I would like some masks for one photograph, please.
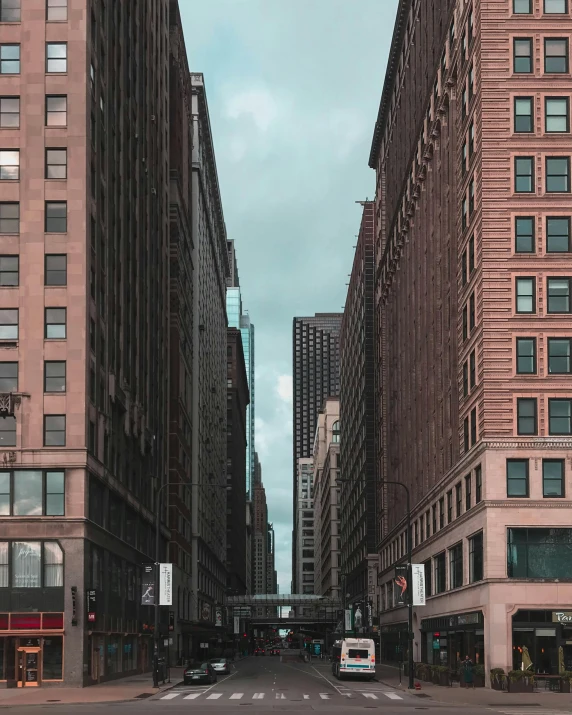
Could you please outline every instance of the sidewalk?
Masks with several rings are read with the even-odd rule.
[[[158,689],[153,688],[151,672],[102,684],[81,688],[52,687],[24,688],[0,690],[0,708],[18,705],[41,705],[55,703],[69,704],[102,703],[144,699],[158,692],[168,690],[182,681],[184,668],[170,668],[171,683],[160,684]]]
[[[551,708],[569,713],[572,709],[572,694],[541,691],[528,694],[509,693],[492,690],[488,688],[474,688],[467,689],[456,684],[451,687],[444,687],[421,681],[414,680],[420,683],[421,689],[415,692],[420,701],[427,700],[426,696],[437,702],[454,706],[474,705],[489,707],[505,706],[514,707],[526,707],[537,706]],[[408,687],[408,678],[402,673],[400,686],[399,681],[399,671],[397,667],[386,664],[378,664],[376,668],[377,678],[380,682],[396,689],[407,691]]]

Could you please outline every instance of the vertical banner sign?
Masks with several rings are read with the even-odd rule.
[[[238,616],[234,616],[234,634],[239,634],[240,632],[240,617]]]
[[[169,625],[168,629],[170,633],[171,632],[174,631],[175,623],[175,612],[173,611],[169,611]]]
[[[217,606],[215,610],[215,626],[218,627],[222,627],[222,608]]]
[[[409,594],[408,573],[408,569],[407,565],[399,565],[395,567],[394,590],[394,602],[395,606],[405,606],[408,602]]]
[[[425,576],[425,569],[423,564],[412,564],[411,568],[412,590],[413,606],[426,606]]]
[[[155,567],[152,563],[144,566],[144,569],[142,578],[142,582],[141,605],[155,605]]]
[[[172,606],[172,563],[159,563],[159,570],[160,579],[159,584],[159,605],[165,605]]]
[[[345,631],[350,631],[353,629],[352,616],[352,610],[350,609],[346,609],[345,612]]]
[[[87,590],[86,594],[87,602],[87,618],[88,622],[92,623],[96,621],[96,590]]]

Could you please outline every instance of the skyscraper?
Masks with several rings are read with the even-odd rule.
[[[191,222],[195,264],[199,278],[197,289],[193,291],[193,320],[194,342],[192,372],[192,464],[193,486],[192,500],[193,592],[191,620],[199,622],[205,631],[215,634],[215,604],[223,602],[226,590],[226,485],[227,439],[227,327],[225,289],[229,269],[225,226],[204,79],[202,73],[191,73],[193,129],[192,200]]]
[[[56,3],[42,1],[2,4],[2,44],[11,48],[10,76],[0,73],[0,137],[10,169],[3,175],[0,214],[1,251],[0,262],[0,428],[2,515],[0,519],[0,609],[4,625],[0,640],[0,679],[15,685],[56,683],[76,687],[150,668],[150,606],[141,606],[140,564],[154,562],[154,488],[167,479],[169,303],[169,53],[168,1],[138,3],[69,1]],[[159,558],[167,558],[166,542],[161,538]],[[31,651],[17,651],[32,642]],[[26,667],[16,666],[22,656]]]
[[[292,593],[298,592],[301,585],[297,576],[297,552],[298,488],[299,458],[311,458],[313,449],[318,413],[326,397],[339,396],[339,333],[342,315],[330,313],[319,313],[310,317],[294,317],[293,322],[293,527],[292,550]]]
[[[393,42],[370,155],[370,166],[376,170],[376,278],[378,374],[381,386],[379,471],[382,478],[400,483],[410,489],[413,563],[424,564],[427,605],[418,609],[411,643],[415,661],[453,665],[459,652],[484,665],[487,678],[491,668],[520,669],[525,646],[536,669],[557,673],[567,646],[566,612],[572,601],[572,560],[562,554],[570,552],[570,451],[572,444],[570,197],[570,8],[567,2],[432,0],[413,2],[399,2]],[[380,553],[380,599],[388,658],[395,652],[401,630],[407,633],[407,613],[393,598],[395,565],[407,559],[406,494],[402,486],[384,485]]]
[[[344,577],[344,592],[349,594],[350,601],[363,603],[369,599],[367,555],[376,549],[376,499],[377,495],[375,467],[375,383],[374,296],[374,202],[366,200],[363,204],[362,216],[346,300],[340,335],[340,454],[342,479],[340,483],[341,504],[345,505],[340,514],[341,524],[341,566]]]
[[[241,290],[238,271],[238,265],[234,241],[227,240],[227,252],[229,259],[230,274],[227,279],[226,304],[228,323],[229,327],[239,328],[241,332],[244,356],[250,399],[247,409],[247,439],[246,462],[246,483],[248,499],[252,500],[254,476],[255,428],[255,377],[254,370],[255,366],[254,345],[254,326],[251,322],[248,314],[243,311]]]

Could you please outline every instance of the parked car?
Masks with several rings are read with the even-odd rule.
[[[230,664],[226,658],[221,657],[219,658],[215,658],[210,660],[210,664],[213,668],[216,674],[223,674],[227,675],[230,674]]]
[[[193,684],[197,684],[204,682],[211,684],[217,682],[217,676],[216,672],[211,664],[207,662],[193,662],[184,671],[184,685]]]
[[[280,654],[280,649],[276,648],[274,648],[270,650],[270,654],[271,656],[275,655],[279,656]]]
[[[264,648],[256,648],[254,652],[254,655],[257,656],[265,656],[266,653]]]

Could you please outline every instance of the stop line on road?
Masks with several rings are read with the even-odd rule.
[[[179,697],[186,700],[195,700],[204,695],[204,700],[218,700],[224,697],[229,700],[242,700],[243,698],[255,700],[271,699],[282,700],[300,700],[300,696],[289,697],[283,692],[255,692],[250,698],[242,692],[228,693],[202,691],[196,692],[190,692],[183,690],[182,691],[170,692],[160,697],[161,700],[172,700]],[[340,697],[353,699],[357,699],[361,697],[371,700],[378,700],[384,697],[393,700],[403,700],[402,696],[393,691],[385,691],[376,693],[370,692],[364,692],[352,691],[354,692],[336,693],[322,693],[314,694],[314,698],[322,700],[336,699]],[[312,699],[311,694],[302,694],[303,700],[308,700]]]

